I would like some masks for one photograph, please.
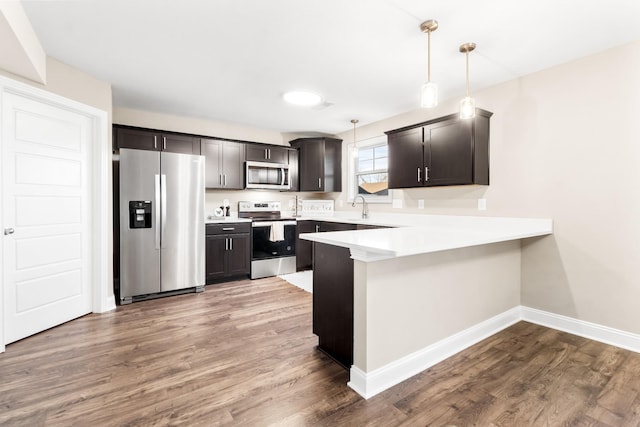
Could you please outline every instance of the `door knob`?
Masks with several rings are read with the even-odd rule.
[[[14,228],[5,228],[4,231],[4,235],[10,235],[14,233],[15,232]]]

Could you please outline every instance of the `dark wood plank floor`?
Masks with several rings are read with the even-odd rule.
[[[279,425],[364,426],[530,426],[640,426],[640,355],[522,321],[372,399],[364,400],[346,386],[347,373],[314,348],[318,340],[311,334],[311,295],[276,278],[209,286],[203,294],[191,294],[132,304],[102,315],[89,315],[8,346],[6,353],[0,355],[0,426],[115,426],[170,425],[205,426],[228,425],[257,426]]]

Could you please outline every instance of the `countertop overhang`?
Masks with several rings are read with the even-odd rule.
[[[449,250],[553,234],[553,224],[551,219],[543,218],[522,218],[428,215],[413,215],[391,214],[376,220],[352,220],[336,217],[330,219],[335,221],[396,227],[376,229],[299,234],[301,239],[342,247],[349,248],[353,259],[368,262]],[[316,218],[321,221],[329,218]]]

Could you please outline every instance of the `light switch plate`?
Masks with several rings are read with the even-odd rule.
[[[485,198],[481,198],[479,199],[478,200],[478,210],[486,210],[487,208],[487,202]]]
[[[424,209],[424,199],[419,199],[418,202],[418,209]]]
[[[403,200],[401,199],[393,199],[392,203],[392,207],[395,208],[399,209],[403,208]]]

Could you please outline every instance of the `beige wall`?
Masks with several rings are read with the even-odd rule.
[[[119,124],[186,133],[209,136],[227,139],[232,139],[289,146],[288,141],[284,141],[281,133],[276,131],[263,129],[226,122],[174,115],[124,108],[114,108],[114,123]]]
[[[491,185],[396,191],[394,198],[402,199],[407,208],[399,210],[386,206],[371,206],[372,210],[473,215],[550,217],[554,220],[554,236],[525,241],[522,254],[522,304],[531,307],[635,333],[640,333],[640,239],[640,131],[636,121],[640,114],[640,42],[635,42],[474,93],[478,106],[494,113],[491,122]],[[390,130],[453,112],[457,109],[455,100],[441,106],[435,111],[417,110],[358,129],[357,136],[360,141]],[[480,196],[487,199],[488,211],[477,211],[477,200]],[[417,199],[424,199],[426,208],[417,210]],[[347,143],[352,141],[351,131],[341,135]]]
[[[354,262],[354,365],[363,371],[369,373],[403,357],[426,348],[444,339],[518,306],[520,302],[521,251],[518,241],[505,242],[400,258],[370,263]]]
[[[289,146],[288,141],[299,136],[279,133],[279,132],[224,122],[209,120],[124,108],[114,108],[113,123],[126,125],[211,136],[229,139],[266,143]],[[205,194],[205,207],[207,215],[212,215],[216,208],[222,205],[224,199],[229,200],[232,214],[237,214],[237,206],[239,201],[278,201],[282,202],[283,209],[288,209],[290,203],[294,203],[296,195],[304,199],[336,197],[336,194],[293,193],[272,191],[252,190],[235,191],[231,190],[207,190]]]
[[[108,112],[111,119],[112,103],[112,98],[111,85],[107,82],[95,78],[87,74],[61,62],[51,57],[47,57],[46,65],[47,71],[47,84],[40,84],[35,82],[0,69],[0,74],[7,77],[42,89]]]

